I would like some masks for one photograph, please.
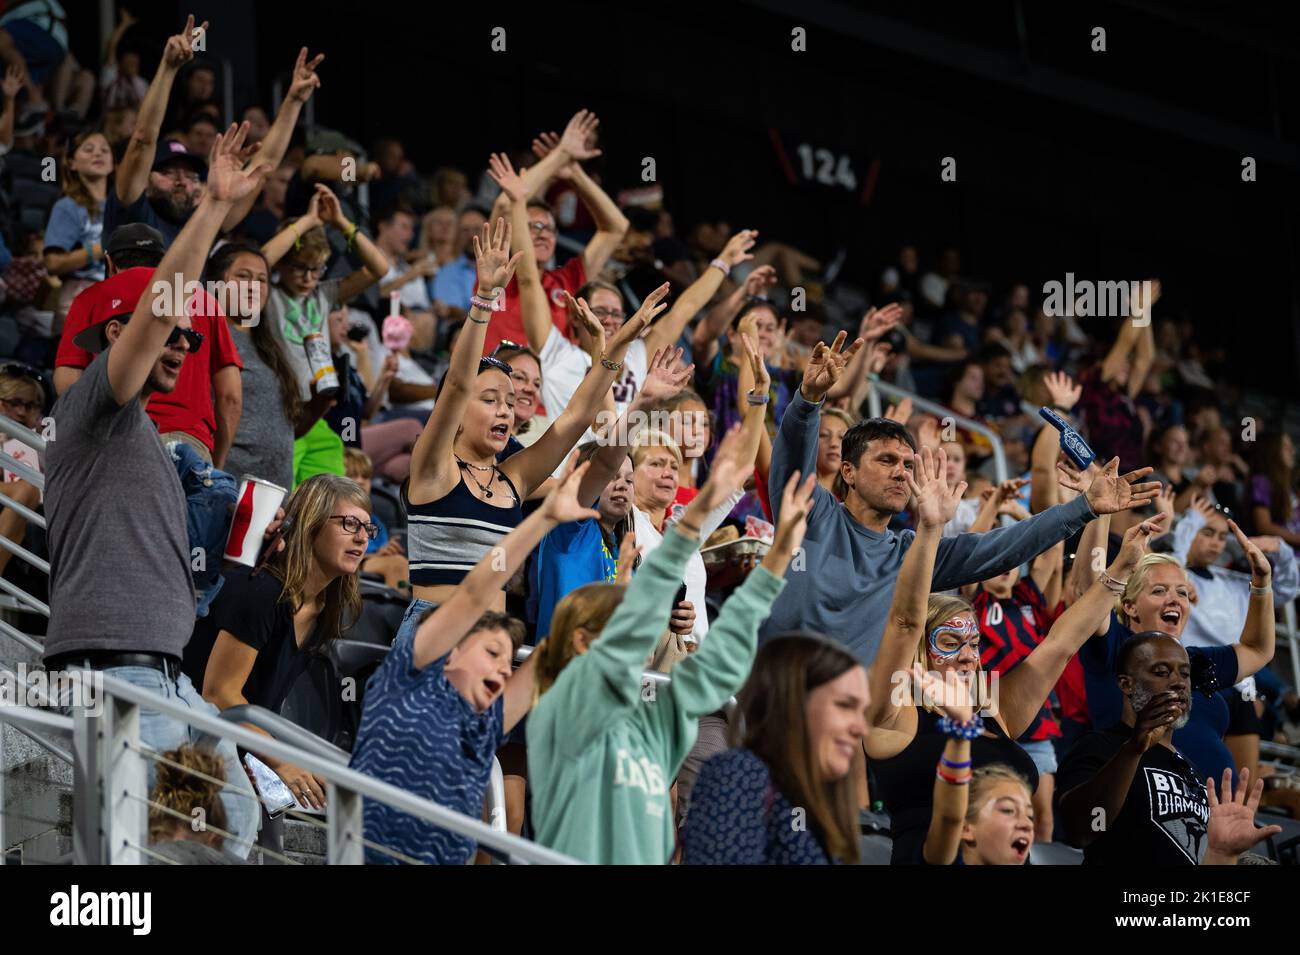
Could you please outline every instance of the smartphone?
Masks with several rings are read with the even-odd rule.
[[[368,331],[364,326],[356,325],[352,325],[348,327],[346,334],[347,338],[353,341],[362,341],[367,339],[368,335]]]
[[[247,753],[244,757],[245,763],[258,795],[269,816],[273,819],[297,805],[297,801],[286,785],[272,769],[251,753]]]
[[[258,576],[265,568],[269,562],[270,557],[275,554],[280,543],[292,528],[294,523],[294,517],[286,516],[282,521],[280,526],[270,540],[265,543],[256,565],[249,577]]]
[[[674,608],[679,604],[687,599],[687,588],[684,583],[678,590],[673,603]]]

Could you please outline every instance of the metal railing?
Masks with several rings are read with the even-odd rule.
[[[159,756],[142,746],[139,729],[141,709],[164,715],[211,737],[227,739],[260,756],[290,762],[327,781],[326,798],[327,864],[360,864],[364,861],[363,798],[379,801],[402,812],[471,839],[517,864],[577,864],[576,860],[449,809],[351,769],[317,744],[308,749],[269,737],[219,716],[203,713],[101,671],[87,675],[103,688],[97,707],[75,707],[71,716],[25,706],[0,707],[0,723],[72,734],[74,774],[73,860],[78,864],[142,864],[148,857],[148,803],[146,758]],[[234,715],[257,719],[254,708]]]
[[[996,483],[1000,483],[1010,478],[1002,440],[995,430],[983,423],[960,415],[943,405],[929,400],[887,382],[872,380],[868,395],[868,407],[872,417],[879,417],[883,415],[882,394],[896,403],[905,399],[910,399],[915,410],[926,412],[942,419],[947,418],[968,431],[982,435],[988,439],[993,449],[992,457]]]

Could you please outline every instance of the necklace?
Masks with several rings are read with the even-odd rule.
[[[491,488],[491,484],[499,474],[499,470],[495,465],[487,466],[475,465],[462,459],[457,454],[456,458],[460,466],[471,469],[493,472],[493,477],[489,478],[487,484],[482,483],[471,471],[468,476],[483,493],[485,499],[490,499],[495,495]],[[512,488],[512,497],[516,504],[520,503]]]
[[[478,465],[464,460],[457,456],[457,459],[460,464],[466,467],[481,471],[496,471],[496,465]]]

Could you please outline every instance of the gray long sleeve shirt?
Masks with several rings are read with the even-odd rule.
[[[802,552],[786,573],[787,586],[774,605],[759,637],[761,642],[784,631],[804,629],[822,633],[841,642],[868,666],[877,654],[902,561],[915,536],[912,530],[878,533],[863,526],[827,491],[816,485]],[[1077,532],[1095,517],[1083,494],[1068,504],[1058,505],[1020,523],[979,534],[966,533],[939,541],[931,590],[942,591],[991,578],[1027,561]],[[806,475],[815,471],[820,409],[796,393],[783,417],[773,450],[769,489],[774,510],[779,510],[782,492],[794,469]]]

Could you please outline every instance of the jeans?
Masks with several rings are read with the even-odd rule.
[[[216,742],[215,752],[224,759],[227,784],[220,794],[227,818],[225,828],[241,841],[228,840],[224,848],[241,858],[247,858],[260,825],[261,809],[233,742],[227,738]],[[189,677],[182,673],[173,684],[162,671],[145,666],[105,667],[104,673],[143,689],[153,692],[170,701],[180,703],[197,712],[217,716],[220,712],[196,691]],[[141,707],[140,712],[140,743],[160,754],[187,744],[211,746],[211,738],[189,726],[159,712]],[[148,788],[152,792],[156,780],[156,762],[148,760]]]
[[[438,604],[418,598],[411,601],[400,625],[394,641],[394,646],[400,644],[403,639],[413,638],[414,633],[418,628],[419,623],[425,612],[438,606]]]

